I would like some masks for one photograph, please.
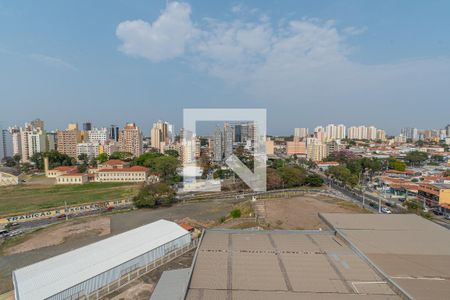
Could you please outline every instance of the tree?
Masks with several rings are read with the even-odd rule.
[[[235,209],[234,209],[230,212],[230,216],[233,218],[240,218],[241,216],[241,210],[237,208]]]
[[[309,175],[305,178],[305,184],[306,184],[313,187],[319,187],[323,185],[324,181],[322,177],[319,175],[314,173]]]
[[[20,165],[21,155],[17,154],[16,153],[13,157],[14,161],[15,161],[17,166],[18,166]]]
[[[148,167],[150,168],[154,168],[154,162],[157,157],[161,157],[162,155],[162,154],[155,152],[146,152],[138,157],[135,161],[136,164],[142,166]]]
[[[154,165],[153,167],[155,172],[159,173],[160,177],[164,180],[169,181],[173,181],[175,176],[176,176],[176,171],[179,165],[179,162],[177,158],[170,156],[161,156],[154,159]]]
[[[274,159],[272,163],[272,167],[276,169],[279,169],[285,166],[285,161],[281,159]]]
[[[277,170],[276,170],[272,168],[268,168],[266,173],[267,181],[267,188],[268,190],[272,190],[282,188],[283,184],[283,181]]]
[[[142,187],[139,193],[133,200],[135,204],[138,208],[145,207],[152,208],[157,205],[168,206],[173,202],[175,196],[175,192],[169,185],[159,182],[161,183],[157,183]]]
[[[169,156],[171,156],[177,158],[179,157],[179,155],[178,151],[171,149],[167,150],[164,153]]]
[[[450,177],[450,169],[446,169],[448,170],[444,171],[443,176],[446,177]]]
[[[94,168],[98,167],[97,166],[97,161],[95,157],[92,157],[90,161],[89,162],[89,166],[93,167]]]
[[[404,162],[392,157],[391,156],[388,160],[388,168],[391,169],[399,171],[405,171],[406,169],[406,165]]]
[[[44,168],[44,164],[43,157],[44,159],[44,154],[40,152],[36,152],[38,153],[34,153],[30,158],[30,161],[34,163],[35,167],[39,170],[43,170]]]
[[[25,173],[29,172],[31,168],[31,164],[27,162],[26,162],[22,164],[21,167],[21,171]]]
[[[408,163],[409,164],[413,166],[419,165],[426,161],[428,158],[428,154],[424,152],[416,151],[411,151],[413,152],[409,152],[406,156],[405,159]]]
[[[77,166],[77,172],[79,173],[83,173],[87,172],[88,166],[87,168],[87,164],[83,163]]]
[[[332,166],[327,170],[327,174],[342,182],[343,183],[352,187],[356,186],[358,183],[358,175],[354,174],[352,174],[350,170],[347,168],[343,166]]]
[[[106,153],[102,153],[98,155],[96,159],[99,163],[103,163],[107,161],[109,159],[107,154]]]
[[[305,170],[299,167],[296,167],[286,166],[279,169],[278,170],[278,171],[283,183],[283,186],[286,188],[295,187],[304,184],[305,180]]]
[[[89,158],[87,154],[85,153],[83,153],[78,156],[78,160],[82,162],[86,165],[89,163]]]
[[[7,156],[2,159],[2,163],[7,167],[14,168],[12,167],[17,167],[18,165],[15,160],[11,157]]]
[[[355,156],[351,151],[347,150],[339,150],[341,151],[336,151],[331,153],[326,159],[326,161],[335,161],[341,163],[339,164],[344,164],[351,160],[355,159]]]
[[[120,151],[116,151],[111,154],[110,159],[117,159],[125,161],[131,161],[133,158],[133,154],[129,152]]]

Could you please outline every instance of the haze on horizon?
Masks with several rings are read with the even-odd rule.
[[[401,127],[440,128],[449,123],[450,97],[450,2],[446,1],[293,1],[238,1],[207,2],[196,0],[183,2],[171,1],[104,1],[42,1],[0,2],[0,126],[19,125],[38,117],[44,120],[48,128],[65,128],[68,122],[91,121],[95,126],[122,125],[127,121],[136,122],[146,134],[154,121],[163,119],[182,127],[182,108],[268,108],[268,134],[292,134],[293,127],[311,127],[333,123],[343,123],[348,126],[364,124],[386,129],[389,134],[397,134]]]

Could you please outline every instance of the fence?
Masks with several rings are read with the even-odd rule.
[[[133,270],[123,275],[118,279],[93,292],[88,295],[73,295],[69,300],[96,300],[101,299],[114,292],[117,291],[133,281],[163,265],[188,252],[197,247],[198,243],[198,239],[196,239],[191,241],[191,243],[175,250],[142,267]]]

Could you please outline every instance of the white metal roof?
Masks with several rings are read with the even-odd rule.
[[[175,223],[165,220],[160,220],[77,249],[39,262],[17,270],[13,272],[17,283],[16,292],[20,298],[44,299],[84,281],[117,266],[141,255],[151,250],[190,233]]]

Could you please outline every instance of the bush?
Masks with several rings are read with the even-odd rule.
[[[240,218],[241,216],[241,210],[239,209],[235,209],[230,212],[230,216],[233,218]]]
[[[308,185],[314,187],[319,187],[323,185],[324,181],[321,176],[320,176],[316,174],[311,174],[306,177],[305,182]]]

